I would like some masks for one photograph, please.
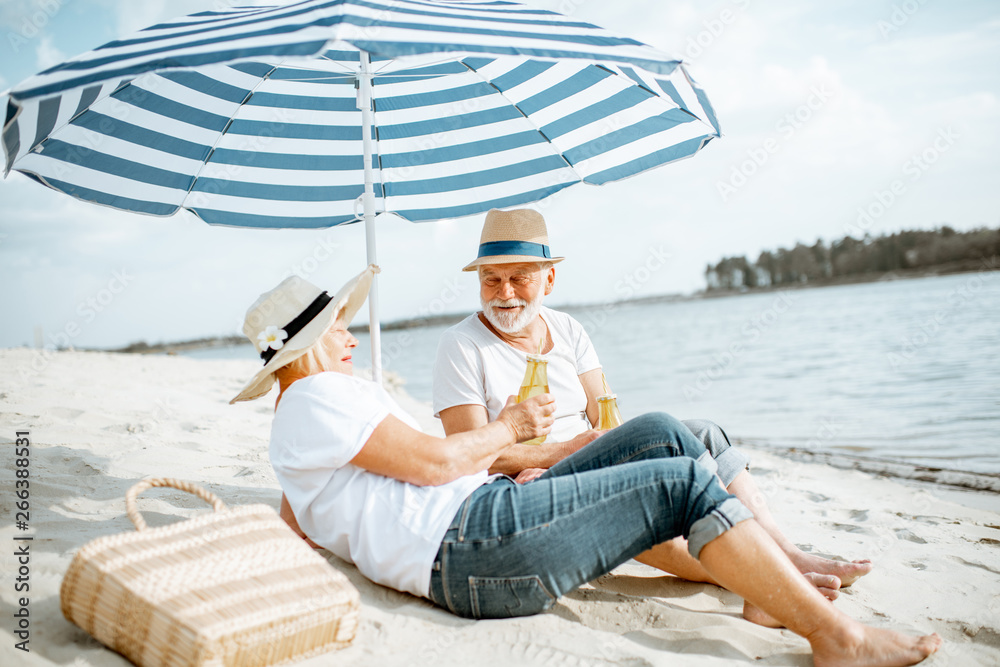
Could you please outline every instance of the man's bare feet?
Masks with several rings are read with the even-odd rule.
[[[850,586],[859,579],[872,571],[873,565],[870,560],[856,560],[851,562],[829,559],[799,551],[794,554],[789,554],[790,558],[800,572],[806,573],[808,572],[832,575],[838,577],[841,583],[840,587],[845,588]]]
[[[832,602],[839,597],[840,580],[836,576],[813,573],[804,573],[805,578],[811,582],[823,596]],[[743,612],[743,618],[753,623],[770,628],[780,628],[784,626],[765,612],[745,600]]]
[[[942,640],[936,633],[920,637],[911,636],[889,630],[873,628],[851,620],[842,627],[838,628],[822,627],[816,636],[808,638],[812,647],[815,667],[837,667],[849,665],[853,667],[900,667],[917,664],[939,649]]]

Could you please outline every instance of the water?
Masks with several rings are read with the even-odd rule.
[[[682,418],[709,418],[722,425],[731,437],[762,446],[800,447],[827,452],[901,460],[917,464],[983,472],[1000,471],[1000,271],[664,303],[614,304],[570,311],[588,329],[625,418],[660,409]],[[383,332],[384,367],[406,378],[406,390],[419,400],[431,400],[431,369],[438,339],[445,326]],[[228,351],[200,351],[199,356],[255,356],[249,345]],[[363,336],[354,360],[363,368],[370,357],[367,336]]]

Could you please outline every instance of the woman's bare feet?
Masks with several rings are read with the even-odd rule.
[[[936,633],[920,637],[909,636],[895,631],[873,628],[850,620],[844,626],[838,628],[824,627],[808,640],[812,647],[815,667],[901,667],[919,663],[939,649],[942,640]]]
[[[797,553],[788,554],[793,563],[800,572],[806,573],[810,572],[815,573],[832,575],[838,577],[841,583],[840,587],[845,588],[850,586],[859,579],[872,571],[873,565],[870,560],[856,560],[851,562],[829,559],[805,553],[797,549]]]
[[[840,580],[836,576],[813,573],[804,573],[805,578],[811,582],[823,596],[832,602],[839,597]],[[783,628],[783,625],[765,612],[745,600],[743,612],[743,618],[753,623],[770,628]]]

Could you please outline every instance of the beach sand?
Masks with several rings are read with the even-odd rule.
[[[6,451],[0,481],[2,576],[0,583],[0,665],[126,665],[124,658],[103,647],[61,616],[58,595],[62,577],[76,549],[99,536],[134,530],[124,512],[124,493],[139,478],[168,475],[202,484],[229,505],[265,503],[277,508],[280,492],[266,455],[274,397],[232,406],[227,403],[257,367],[250,361],[204,361],[179,357],[0,349],[0,439]],[[562,598],[550,612],[522,619],[474,621],[458,618],[422,600],[369,583],[350,565],[323,551],[333,567],[345,573],[362,594],[361,624],[353,647],[301,663],[312,665],[596,665],[811,665],[807,642],[787,631],[765,629],[740,619],[741,599],[716,587],[685,582],[632,562]],[[877,569],[842,594],[836,605],[854,618],[874,625],[917,633],[939,632],[946,644],[926,665],[1000,665],[1000,514],[943,499],[933,488],[905,485],[867,473],[784,459],[767,452],[753,451],[753,471],[785,533],[809,551],[843,559],[872,558]],[[14,649],[13,614],[19,593],[15,593],[14,535],[33,535],[30,566],[30,654]],[[139,504],[148,523],[154,527],[208,510],[201,501],[179,492],[157,490],[144,495]],[[30,531],[14,530],[14,441],[17,430],[30,431]],[[428,407],[397,390],[400,402],[432,432],[441,432]]]

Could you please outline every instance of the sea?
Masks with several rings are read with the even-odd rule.
[[[1000,475],[1000,271],[985,270],[975,273],[748,293],[710,298],[613,303],[566,309],[585,326],[598,352],[608,381],[625,419],[652,411],[664,411],[681,418],[713,419],[735,440],[758,447],[771,447]],[[439,337],[446,324],[382,332],[383,367],[404,378],[406,391],[419,400],[431,401],[431,371]],[[206,358],[256,357],[251,345],[193,351],[188,355]],[[364,333],[354,357],[358,368],[370,367],[369,339]]]

